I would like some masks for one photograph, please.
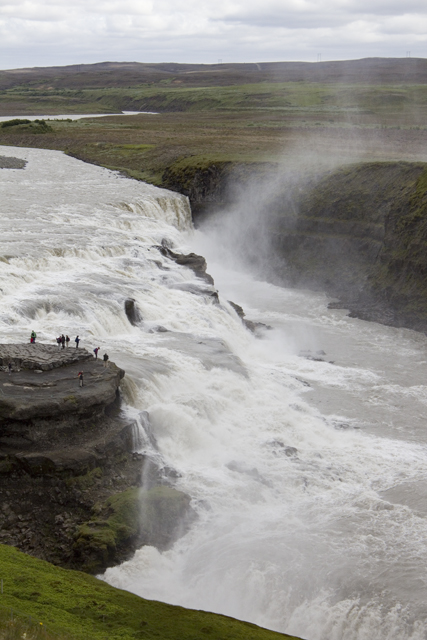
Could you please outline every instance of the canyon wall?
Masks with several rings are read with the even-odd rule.
[[[269,245],[274,271],[269,277],[286,285],[321,289],[340,300],[334,304],[350,309],[351,314],[365,319],[423,331],[427,331],[427,164],[402,162],[377,162],[349,165],[314,176],[304,175],[300,181],[280,179],[279,166],[263,164],[235,165],[228,163],[187,168],[171,167],[164,176],[165,184],[190,198],[196,227],[225,208],[233,209],[242,193],[251,183],[264,184],[274,176],[274,193],[265,188],[264,206],[259,209],[259,223],[268,228]]]

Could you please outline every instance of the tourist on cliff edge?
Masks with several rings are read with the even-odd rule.
[[[84,386],[84,382],[83,377],[84,375],[82,371],[81,370],[78,374],[79,382],[79,386],[82,387]]]
[[[30,340],[31,343],[35,343],[36,341],[36,332],[33,330],[32,329]]]
[[[76,347],[77,349],[79,346],[80,339],[78,335],[77,335],[75,339]]]

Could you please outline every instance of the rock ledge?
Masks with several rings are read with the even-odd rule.
[[[114,402],[121,378],[124,376],[124,371],[111,362],[106,369],[101,360],[96,360],[87,350],[73,348],[59,349],[53,345],[35,344],[28,345],[8,344],[0,344],[0,365],[3,369],[0,373],[0,424],[5,421],[16,420],[20,421],[37,418],[52,418],[67,414],[89,415]],[[84,386],[80,389],[78,377],[79,370],[84,372]],[[8,372],[8,362],[12,362],[12,373]]]

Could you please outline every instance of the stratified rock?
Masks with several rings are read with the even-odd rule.
[[[13,370],[18,371],[23,369],[47,371],[72,364],[79,363],[92,359],[94,357],[85,349],[77,349],[69,347],[64,349],[55,346],[38,343],[28,344],[0,344],[0,366],[7,367],[10,361],[12,362]]]
[[[213,277],[206,273],[207,264],[204,257],[194,253],[186,254],[180,254],[173,252],[165,243],[157,247],[162,255],[173,260],[178,264],[190,268],[195,274],[198,277],[213,285],[214,283]]]
[[[107,368],[84,349],[67,348],[63,349],[50,345],[27,344],[23,345],[0,345],[1,370],[0,377],[0,543],[13,545],[26,552],[59,565],[95,573],[129,558],[138,546],[149,544],[164,550],[185,528],[192,513],[189,496],[163,485],[174,482],[174,471],[146,455],[134,452],[144,438],[155,448],[156,442],[151,430],[148,413],[142,412],[139,423],[127,420],[121,413],[118,387],[124,372],[111,362]],[[142,491],[147,497],[146,516],[141,517],[144,501],[139,497]],[[84,387],[79,387],[78,371],[84,371]],[[158,371],[163,365],[156,360],[153,370]],[[7,364],[13,362],[13,372],[9,374]]]
[[[8,420],[20,421],[38,418],[52,418],[67,414],[89,415],[101,410],[107,405],[114,402],[121,378],[124,376],[124,371],[111,362],[107,368],[84,349],[65,348],[59,349],[52,345],[31,344],[27,345],[0,345],[0,362],[4,370],[11,361],[13,370],[10,375],[5,371],[0,372],[0,435],[2,431],[1,424]],[[78,371],[84,371],[84,386],[79,388]]]

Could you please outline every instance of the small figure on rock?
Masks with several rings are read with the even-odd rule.
[[[56,343],[57,341],[58,348],[61,348],[61,336],[60,336],[56,338]]]
[[[103,365],[106,369],[108,367],[108,363],[109,357],[106,352],[103,356]]]
[[[77,335],[75,339],[76,347],[77,349],[79,346],[80,339],[78,335]]]
[[[79,386],[82,387],[84,386],[84,378],[83,380],[84,375],[82,371],[81,370],[78,374],[79,382]]]
[[[65,337],[63,333],[61,336],[61,341],[62,349],[66,348],[65,347],[66,338]]]
[[[36,341],[36,332],[33,330],[32,329],[30,340],[31,343],[35,343]]]
[[[9,362],[8,365],[8,372],[10,376],[12,372],[12,362]]]
[[[96,347],[93,351],[95,355],[96,360],[97,359],[99,348],[100,347]]]
[[[68,348],[70,340],[70,339],[68,335],[66,335],[65,339],[66,345]]]

